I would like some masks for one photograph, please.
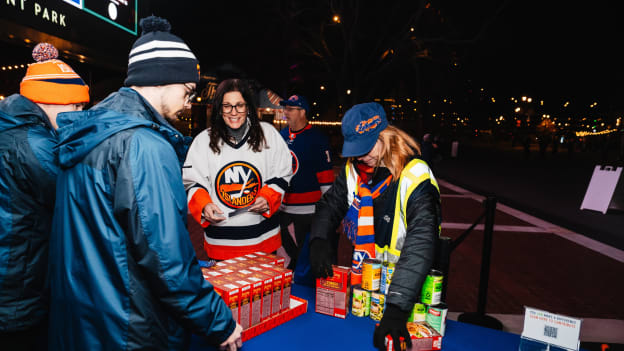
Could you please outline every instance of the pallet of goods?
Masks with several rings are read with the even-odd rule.
[[[284,268],[284,258],[271,254],[256,251],[256,253],[217,262],[201,262],[203,277],[212,284],[214,288],[231,310],[233,317],[243,328],[242,339],[247,340],[307,312],[307,301],[290,295],[293,277],[292,270]]]

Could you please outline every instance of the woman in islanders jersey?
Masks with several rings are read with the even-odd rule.
[[[279,220],[277,214],[285,191],[292,176],[292,163],[289,149],[277,130],[270,124],[259,120],[251,89],[246,82],[238,79],[231,79],[221,82],[217,88],[211,115],[211,127],[200,133],[194,140],[188,152],[183,169],[183,179],[187,192],[189,212],[205,229],[205,250],[210,258],[220,260],[231,258],[258,251],[273,252],[281,246]]]

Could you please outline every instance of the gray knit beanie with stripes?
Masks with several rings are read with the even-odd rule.
[[[153,15],[140,20],[142,34],[135,42],[129,55],[128,73],[124,86],[156,86],[181,83],[199,82],[199,65],[195,56],[181,38],[170,33],[171,26],[167,20]]]

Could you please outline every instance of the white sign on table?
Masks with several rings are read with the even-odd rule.
[[[580,344],[580,337],[581,319],[555,314],[545,311],[528,307],[525,308],[524,328],[520,338],[527,338],[536,341],[555,346],[569,350],[578,351]]]

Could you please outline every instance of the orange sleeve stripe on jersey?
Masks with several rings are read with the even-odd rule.
[[[268,202],[269,206],[269,213],[262,213],[263,217],[269,218],[279,210],[282,200],[282,194],[278,192],[266,185],[259,190],[259,191],[257,196],[261,196],[265,198]]]
[[[196,190],[192,197],[188,203],[189,211],[194,219],[203,227],[207,227],[210,223],[207,221],[202,222],[202,216],[203,208],[209,203],[213,202],[208,192],[205,189],[201,188]]]

